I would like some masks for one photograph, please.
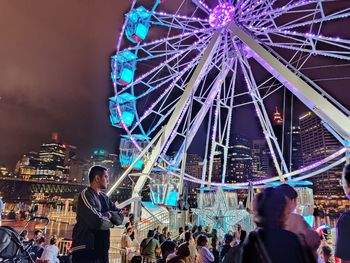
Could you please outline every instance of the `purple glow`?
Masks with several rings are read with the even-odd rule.
[[[209,23],[212,27],[216,28],[218,27],[222,27],[226,25],[231,21],[232,21],[235,9],[236,8],[232,5],[228,3],[224,3],[217,6],[216,6],[212,12],[209,17]]]

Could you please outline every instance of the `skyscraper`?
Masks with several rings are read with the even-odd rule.
[[[228,153],[228,158],[226,175],[225,182],[228,183],[245,182],[252,179],[252,156],[251,141],[241,135],[235,134],[232,137],[232,146],[230,146]]]
[[[53,133],[51,141],[47,143],[43,143],[40,148],[38,159],[38,164],[37,164],[35,173],[33,177],[40,180],[67,180],[67,174],[65,174],[65,167],[64,163],[66,151],[65,145],[58,141],[58,137],[57,133]]]
[[[190,175],[200,179],[202,178],[203,164],[203,159],[200,155],[196,154],[189,154],[191,153],[187,154],[187,155],[185,172]],[[197,190],[200,186],[200,184],[197,184],[193,182],[190,182],[184,181],[184,192],[187,192],[188,202],[191,208],[192,207],[196,207],[197,205]]]
[[[304,166],[306,166],[323,159],[338,150],[341,146],[339,142],[334,137],[322,124],[319,118],[312,112],[303,113],[299,118],[300,126],[302,157]],[[315,198],[328,198],[332,196],[343,196],[343,192],[338,182],[341,174],[341,167],[336,167],[316,176],[311,178],[314,184],[314,190]]]
[[[290,130],[290,128],[288,128],[286,141],[287,141],[287,145],[286,146],[287,152],[286,154],[287,158],[286,162],[291,171],[293,171],[297,170],[303,166],[303,161],[301,139],[301,130],[300,126],[292,126]]]
[[[275,135],[277,139],[281,146],[283,135],[283,119],[277,107],[276,106],[276,111],[274,112],[272,124]]]
[[[270,175],[271,175],[270,170],[270,155],[268,146],[266,140],[262,139],[255,139],[257,140],[253,140],[252,155],[252,175],[253,179],[260,179],[265,178]]]

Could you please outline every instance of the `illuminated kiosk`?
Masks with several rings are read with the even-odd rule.
[[[192,210],[195,215],[197,225],[208,226],[212,229],[217,229],[219,235],[222,236],[232,230],[234,231],[237,224],[241,225],[243,229],[249,231],[253,230],[252,217],[243,206],[239,205],[237,194],[233,188],[223,187],[216,188],[218,187],[210,188],[207,187],[198,189],[202,192],[197,194],[198,199],[202,199],[200,207]]]

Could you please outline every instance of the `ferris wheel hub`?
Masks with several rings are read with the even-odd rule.
[[[230,22],[232,21],[234,15],[235,9],[235,8],[232,4],[228,3],[224,3],[217,5],[213,10],[209,16],[209,23],[213,28],[217,28],[222,27],[226,25]]]

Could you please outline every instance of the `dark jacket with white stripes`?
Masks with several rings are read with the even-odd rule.
[[[123,220],[123,216],[120,209],[117,208],[107,195],[102,192],[98,193],[90,187],[86,187],[79,195],[77,206],[77,216],[76,218],[77,222],[73,230],[73,242],[71,251],[74,253],[78,251],[86,254],[84,251],[89,252],[93,252],[92,255],[103,254],[108,254],[109,246],[109,229],[116,225],[122,224]]]

